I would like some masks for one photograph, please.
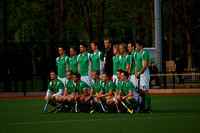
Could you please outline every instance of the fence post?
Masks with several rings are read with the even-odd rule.
[[[175,75],[173,75],[173,89],[175,89]],[[175,72],[172,73],[175,74]]]

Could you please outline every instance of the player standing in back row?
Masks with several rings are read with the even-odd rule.
[[[138,80],[135,76],[135,71],[136,59],[138,52],[139,51],[135,50],[136,46],[135,47],[135,43],[131,42],[133,43],[129,43],[128,46],[128,50],[130,54],[130,80],[133,84],[136,90],[137,92],[138,90]]]
[[[126,53],[127,49],[127,45],[125,44],[120,44],[119,49],[119,50],[122,55],[120,62],[120,70],[121,68],[124,72],[125,71],[129,72],[130,70],[130,58],[127,52]]]
[[[66,71],[69,70],[69,65],[68,67],[69,61],[69,57],[65,54],[65,50],[63,46],[59,46],[58,51],[60,55],[60,56],[56,58],[56,63],[58,70],[58,79],[60,79],[63,83],[64,85],[65,83],[66,78],[67,80],[66,75]]]
[[[100,77],[102,77],[103,67],[104,63],[103,65],[103,53],[102,52],[98,50],[98,42],[94,41],[92,41],[91,44],[91,48],[93,52],[91,55],[92,69],[92,71],[99,71],[100,75]]]
[[[70,71],[71,69],[73,73],[77,73],[78,71],[78,62],[76,52],[77,52],[77,48],[75,46],[71,46],[70,49],[70,53],[71,57],[69,59],[69,65]]]
[[[78,55],[77,59],[78,57],[78,72],[81,76],[81,80],[85,82],[90,86],[91,84],[91,54],[86,50],[87,48],[87,46],[83,41],[80,45],[80,52],[82,52]],[[89,91],[90,93],[90,90]]]
[[[149,53],[145,50],[143,49],[144,45],[145,44],[141,41],[137,41],[139,42],[136,42],[136,47],[138,51],[138,54],[136,58],[136,62],[135,73],[136,78],[138,78],[140,82],[139,87],[139,92],[142,98],[142,102],[141,106],[142,112],[152,113],[151,104],[151,97],[149,92],[149,88],[150,76],[148,66],[149,57]],[[144,106],[147,105],[146,107]]]

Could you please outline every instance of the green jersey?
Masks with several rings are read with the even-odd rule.
[[[123,54],[120,61],[121,70],[122,69],[124,71],[126,71],[128,63],[129,65],[130,63],[130,58],[128,54],[127,52],[123,58]]]
[[[58,76],[59,78],[63,78],[66,77],[66,71],[68,70],[69,58],[67,55],[64,55],[64,58],[61,59],[60,56],[56,58],[56,64],[58,68]]]
[[[132,94],[137,100],[138,96],[138,95],[132,82],[127,79],[125,84],[124,82],[122,86],[122,90],[127,96],[129,94],[129,90],[132,90]]]
[[[147,60],[148,62],[149,58],[149,53],[145,50],[141,51],[143,52],[137,54],[136,60],[137,72],[140,72],[143,66],[145,60],[146,61]],[[148,72],[148,66],[145,71],[147,70]]]
[[[115,84],[111,81],[109,79],[107,86],[105,82],[103,82],[102,86],[105,93],[105,94],[109,92],[110,90],[114,90],[115,88]]]
[[[118,54],[117,58],[116,56],[113,56],[113,75],[116,75],[118,69],[119,69],[121,57],[123,55],[119,54]]]
[[[48,90],[54,91],[53,92],[54,94],[59,92],[60,89],[64,90],[62,89],[64,89],[64,85],[62,81],[58,79],[56,79],[56,83],[54,84],[53,80],[49,82],[51,83],[48,84]]]
[[[80,66],[79,72],[81,76],[88,76],[91,72],[91,57],[90,53],[86,51],[86,53],[83,57],[82,53],[79,54],[77,58],[78,58],[78,63]]]
[[[96,90],[94,91],[98,93],[102,91],[103,91],[102,85],[103,81],[100,79],[99,79],[97,84],[96,85],[95,80],[92,80],[91,86],[91,90],[92,89]]]
[[[80,84],[74,83],[75,87],[75,91],[77,91],[79,95],[83,94],[84,92],[83,91],[89,88],[88,84],[83,81],[80,80],[79,83]]]
[[[92,70],[92,71],[96,70],[100,72],[101,69],[102,71],[102,69],[103,55],[101,51],[98,50],[96,53],[92,53],[91,56]]]
[[[136,63],[136,59],[138,52],[136,49],[133,53],[133,54],[130,55],[130,59],[131,71],[131,75],[135,75],[135,69]]]
[[[78,72],[78,64],[77,55],[74,57],[70,57],[69,60],[69,64],[70,68],[74,73]]]
[[[122,88],[123,81],[121,80],[117,82],[116,89],[118,92],[123,89]]]
[[[74,83],[72,78],[71,82],[68,80],[65,81],[65,88],[67,88],[69,93],[70,94],[74,92],[75,90],[75,88]]]

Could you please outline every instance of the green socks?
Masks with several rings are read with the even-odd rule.
[[[147,94],[145,94],[145,104],[147,109],[151,109],[151,97],[149,93]]]

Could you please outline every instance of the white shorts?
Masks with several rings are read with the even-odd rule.
[[[136,75],[131,75],[130,78],[130,80],[133,84],[136,90],[137,92],[138,90],[138,79],[134,76]]]
[[[65,87],[65,81],[68,79],[66,77],[62,78],[58,77],[58,79],[62,81]]]
[[[90,87],[91,85],[91,78],[90,80],[89,76],[81,76],[81,80],[88,84]]]
[[[144,90],[149,90],[150,76],[151,75],[144,73],[146,74],[141,74],[140,77],[140,84],[139,89]]]
[[[115,86],[117,84],[119,79],[118,79],[116,75],[113,75],[112,79],[113,77],[113,83],[115,83]]]
[[[88,76],[81,76],[81,80],[85,82],[86,83],[91,87],[91,81],[92,79]],[[90,88],[88,88],[88,94],[90,94]]]

